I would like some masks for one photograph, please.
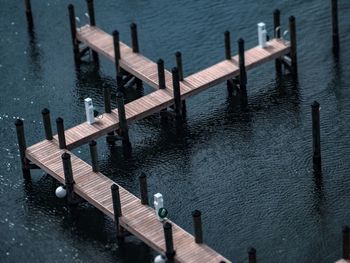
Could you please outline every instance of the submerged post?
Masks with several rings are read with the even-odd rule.
[[[66,190],[67,194],[67,198],[68,204],[73,204],[74,202],[74,184],[75,184],[73,176],[71,160],[71,155],[65,152],[65,153],[62,154],[61,159],[62,157],[63,166],[65,181]]]
[[[139,175],[140,190],[141,200],[141,204],[145,205],[149,205],[148,196],[147,181],[147,177],[145,173],[141,173],[140,177]]]
[[[30,1],[32,0],[25,0],[25,11],[28,25],[29,29],[32,29],[34,25],[33,22],[32,10],[31,6],[31,2]]]
[[[320,133],[320,104],[316,101],[311,105],[312,111],[312,128],[313,148],[313,164],[314,170],[318,172],[321,171],[321,154]]]
[[[75,15],[74,6],[71,4],[69,4],[68,6],[70,25],[71,35],[73,48],[74,58],[76,63],[78,63],[80,59],[79,48],[79,43],[76,37],[76,26]]]
[[[96,26],[95,16],[94,7],[94,1],[92,0],[86,0],[87,2],[88,14],[89,16],[90,26]],[[97,64],[99,63],[99,59],[98,54],[97,52],[91,49],[93,58],[93,61]]]
[[[174,99],[174,106],[175,114],[176,118],[180,118],[182,117],[181,100],[180,84],[179,79],[179,73],[177,68],[175,66],[172,70],[173,89]]]
[[[92,164],[92,168],[93,172],[97,173],[99,172],[98,155],[97,148],[97,144],[95,140],[91,140],[93,141],[90,141],[89,145],[91,157]]]
[[[248,251],[248,262],[251,263],[255,263],[257,262],[256,257],[256,249],[254,248],[249,248]]]
[[[296,79],[298,75],[297,56],[297,42],[296,27],[296,23],[294,15],[289,18],[289,28],[290,36],[291,54],[290,52],[291,62],[292,74],[293,74]]]
[[[20,156],[22,169],[23,177],[25,180],[29,180],[31,176],[30,170],[27,166],[28,161],[25,156],[26,147],[26,143],[24,129],[24,124],[22,120],[21,119],[17,119],[15,122],[16,129],[18,142]]]
[[[113,38],[114,49],[115,59],[115,64],[116,74],[117,76],[121,76],[121,71],[119,61],[121,57],[120,50],[119,32],[116,30],[112,32]]]
[[[123,93],[119,91],[118,93],[117,91],[117,103],[118,109],[119,123],[121,131],[121,133],[123,148],[124,155],[125,157],[129,157],[131,154],[131,144],[129,138],[127,121],[126,118],[124,101],[123,97]]]
[[[201,212],[199,210],[195,210],[192,212],[193,224],[194,226],[195,242],[199,244],[203,243],[203,234],[202,229]]]
[[[116,184],[112,184],[111,187],[111,192],[113,205],[114,219],[116,227],[116,231],[117,241],[119,243],[123,240],[122,231],[122,229],[119,222],[119,219],[122,215],[121,204],[119,190],[119,186]]]
[[[225,31],[224,35],[225,49],[225,57],[227,60],[231,60],[232,59],[231,50],[231,46],[230,33],[229,31]]]
[[[338,55],[339,51],[339,35],[338,16],[338,0],[331,0],[332,2],[332,29],[333,47],[333,53],[336,55]]]
[[[243,107],[246,107],[248,102],[247,95],[246,85],[247,83],[247,77],[245,65],[245,52],[244,41],[241,37],[238,41],[239,64],[239,73],[240,71],[239,79],[240,89],[241,103]]]
[[[166,87],[165,77],[164,62],[162,59],[159,59],[157,62],[158,75],[159,89],[165,89]]]
[[[342,230],[342,258],[346,260],[350,259],[350,228],[348,226],[344,226]]]
[[[173,262],[174,258],[174,257],[176,253],[174,249],[173,242],[172,228],[172,224],[168,222],[167,222],[163,225],[165,241],[166,249],[166,256],[168,261],[166,262]]]
[[[58,117],[56,120],[57,130],[59,144],[59,148],[61,149],[65,149],[67,148],[66,146],[65,133],[64,126],[64,122],[62,118]]]
[[[280,19],[280,11],[279,9],[275,9],[273,14],[274,26],[274,34],[275,38],[279,39],[281,36]],[[276,77],[280,77],[282,74],[282,65],[280,57],[275,60],[275,63]]]
[[[47,140],[51,140],[53,139],[51,123],[50,115],[50,111],[46,108],[44,108],[41,113],[42,113],[44,129],[45,131],[45,136]]]

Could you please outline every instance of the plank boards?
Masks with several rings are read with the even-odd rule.
[[[59,149],[55,140],[51,141],[45,140],[27,149],[25,157],[62,183],[64,183],[64,177],[63,166],[61,156],[64,152],[68,152],[71,156],[72,167],[75,184],[74,191],[80,196],[108,216],[114,219],[113,207],[110,186],[115,183],[101,173],[94,173],[91,166],[70,152]],[[135,196],[119,185],[119,187],[122,209],[122,216],[120,219],[120,225],[137,237],[159,253],[165,254],[165,243],[164,238],[163,225],[157,218],[154,209],[148,206],[142,205],[140,199]],[[175,262],[191,262],[195,263],[210,262],[217,263],[221,261],[230,262],[222,256],[204,244],[195,244],[193,236],[174,223],[170,221],[173,226],[174,247],[176,251]]]

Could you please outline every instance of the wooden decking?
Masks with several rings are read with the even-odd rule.
[[[140,200],[132,194],[123,188],[119,186],[122,209],[122,216],[120,219],[121,226],[140,239],[155,250],[161,253],[165,254],[165,245],[163,227],[161,222],[157,219],[154,209],[148,206],[142,205]],[[75,182],[74,191],[80,196],[100,210],[105,214],[114,219],[111,192],[110,187],[114,182],[102,174],[93,172],[92,167],[70,152],[71,157],[72,167]],[[177,225],[172,222],[173,228],[174,247],[176,251],[175,262],[213,262],[217,263],[221,261],[230,262],[222,256],[204,244],[195,244],[194,237]],[[51,141],[43,141],[27,149],[26,153],[26,157],[35,164],[62,183],[64,183],[64,174],[61,156],[66,150],[60,150],[57,146],[57,140]]]

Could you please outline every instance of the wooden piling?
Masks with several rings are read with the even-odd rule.
[[[134,53],[139,53],[139,45],[138,41],[137,26],[135,23],[131,23],[130,27],[131,31],[131,35],[132,49]]]
[[[176,60],[176,66],[178,70],[179,74],[179,81],[183,81],[184,79],[183,69],[182,56],[181,52],[177,51],[175,54]]]
[[[251,263],[255,263],[257,262],[256,257],[256,249],[254,248],[249,248],[248,251],[248,262]]]
[[[91,155],[92,168],[93,172],[99,172],[98,155],[97,148],[97,144],[95,140],[93,140],[89,142],[90,153]]]
[[[71,4],[69,4],[68,7],[70,24],[71,36],[73,48],[73,50],[75,62],[77,64],[79,63],[80,59],[79,43],[76,37],[76,24],[74,6]]]
[[[280,11],[279,9],[275,9],[273,14],[274,28],[274,36],[279,39],[281,37],[280,18]],[[281,58],[277,58],[275,61],[276,78],[281,77],[282,73],[282,65]]]
[[[71,158],[70,154],[69,154],[65,152],[61,156],[63,164],[64,175],[65,179],[65,183],[67,196],[67,200],[68,204],[73,204],[74,202],[75,197],[74,190],[74,186],[75,182],[74,181],[72,169]]]
[[[119,91],[117,93],[117,103],[119,120],[119,124],[121,132],[122,141],[124,154],[125,157],[129,157],[131,154],[131,144],[129,139],[128,128],[125,111],[125,106],[124,104],[123,93]]]
[[[224,35],[225,51],[225,57],[227,60],[231,60],[232,59],[231,48],[231,44],[230,33],[229,31],[225,31]]]
[[[245,65],[245,52],[244,41],[241,37],[238,41],[239,69],[240,74],[239,77],[240,91],[241,101],[241,105],[242,103],[243,107],[246,107],[248,102],[247,95],[246,85],[247,83],[247,77]]]
[[[50,111],[46,108],[44,108],[41,113],[42,113],[44,129],[45,131],[45,136],[47,140],[52,140],[53,138],[51,123],[50,115]]]
[[[92,0],[86,0],[87,4],[88,13],[89,17],[90,26],[96,26],[95,16],[94,7],[94,1]],[[93,60],[97,65],[99,64],[99,60],[98,53],[91,49],[92,53]]]
[[[120,49],[119,31],[115,30],[114,30],[112,34],[113,36],[113,41],[115,57],[115,64],[116,76],[121,76],[121,70],[119,62],[120,58],[121,58]]]
[[[311,105],[312,111],[312,128],[313,148],[313,164],[314,170],[318,172],[321,171],[321,153],[320,132],[320,104],[316,101]]]
[[[198,210],[194,210],[192,213],[192,214],[194,229],[195,242],[198,244],[204,243],[203,242],[203,236],[202,227],[201,212]]]
[[[26,147],[26,143],[24,129],[24,124],[22,120],[21,119],[17,119],[15,122],[17,136],[19,149],[20,157],[21,161],[23,178],[28,181],[31,177],[30,169],[29,168],[27,164],[28,164],[28,161],[25,156]]]
[[[181,95],[179,77],[179,72],[177,68],[175,66],[172,70],[173,89],[174,99],[174,109],[176,118],[178,118],[178,119],[182,117],[181,100]]]
[[[338,16],[338,0],[331,0],[332,10],[332,29],[333,47],[333,53],[336,55],[338,55],[339,51],[339,35]]]
[[[149,205],[148,195],[147,178],[146,174],[145,173],[141,173],[140,177],[139,175],[140,190],[141,200],[141,204],[145,205]]]
[[[291,16],[289,19],[289,26],[290,40],[291,50],[290,54],[291,62],[292,73],[295,78],[297,78],[298,74],[297,57],[297,42],[296,25],[296,21],[294,16]]]
[[[122,216],[121,203],[120,198],[119,187],[117,184],[113,184],[111,185],[111,189],[112,201],[113,205],[114,219],[116,227],[116,231],[117,241],[119,243],[123,241],[122,229],[119,222],[119,218]]]
[[[28,26],[28,27],[30,30],[33,29],[34,24],[33,21],[32,11],[31,4],[31,0],[27,0],[23,1],[25,2],[25,10]]]
[[[159,85],[159,89],[165,89],[166,87],[165,77],[164,62],[162,59],[159,59],[157,62],[158,78]]]
[[[58,117],[56,120],[57,130],[59,144],[59,148],[61,149],[65,149],[67,148],[66,146],[65,133],[64,126],[64,122],[62,118]]]
[[[173,263],[174,257],[176,253],[174,249],[173,243],[172,224],[168,222],[167,222],[163,225],[165,241],[166,251],[167,262],[169,262]]]
[[[350,228],[348,226],[344,226],[342,230],[342,258],[346,260],[350,259]]]

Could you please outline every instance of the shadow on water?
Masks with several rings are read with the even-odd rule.
[[[29,43],[28,47],[29,55],[29,61],[28,66],[29,64],[31,68],[35,79],[41,79],[42,71],[41,59],[42,55],[40,50],[39,47],[36,34],[34,30],[28,28],[28,33]]]

